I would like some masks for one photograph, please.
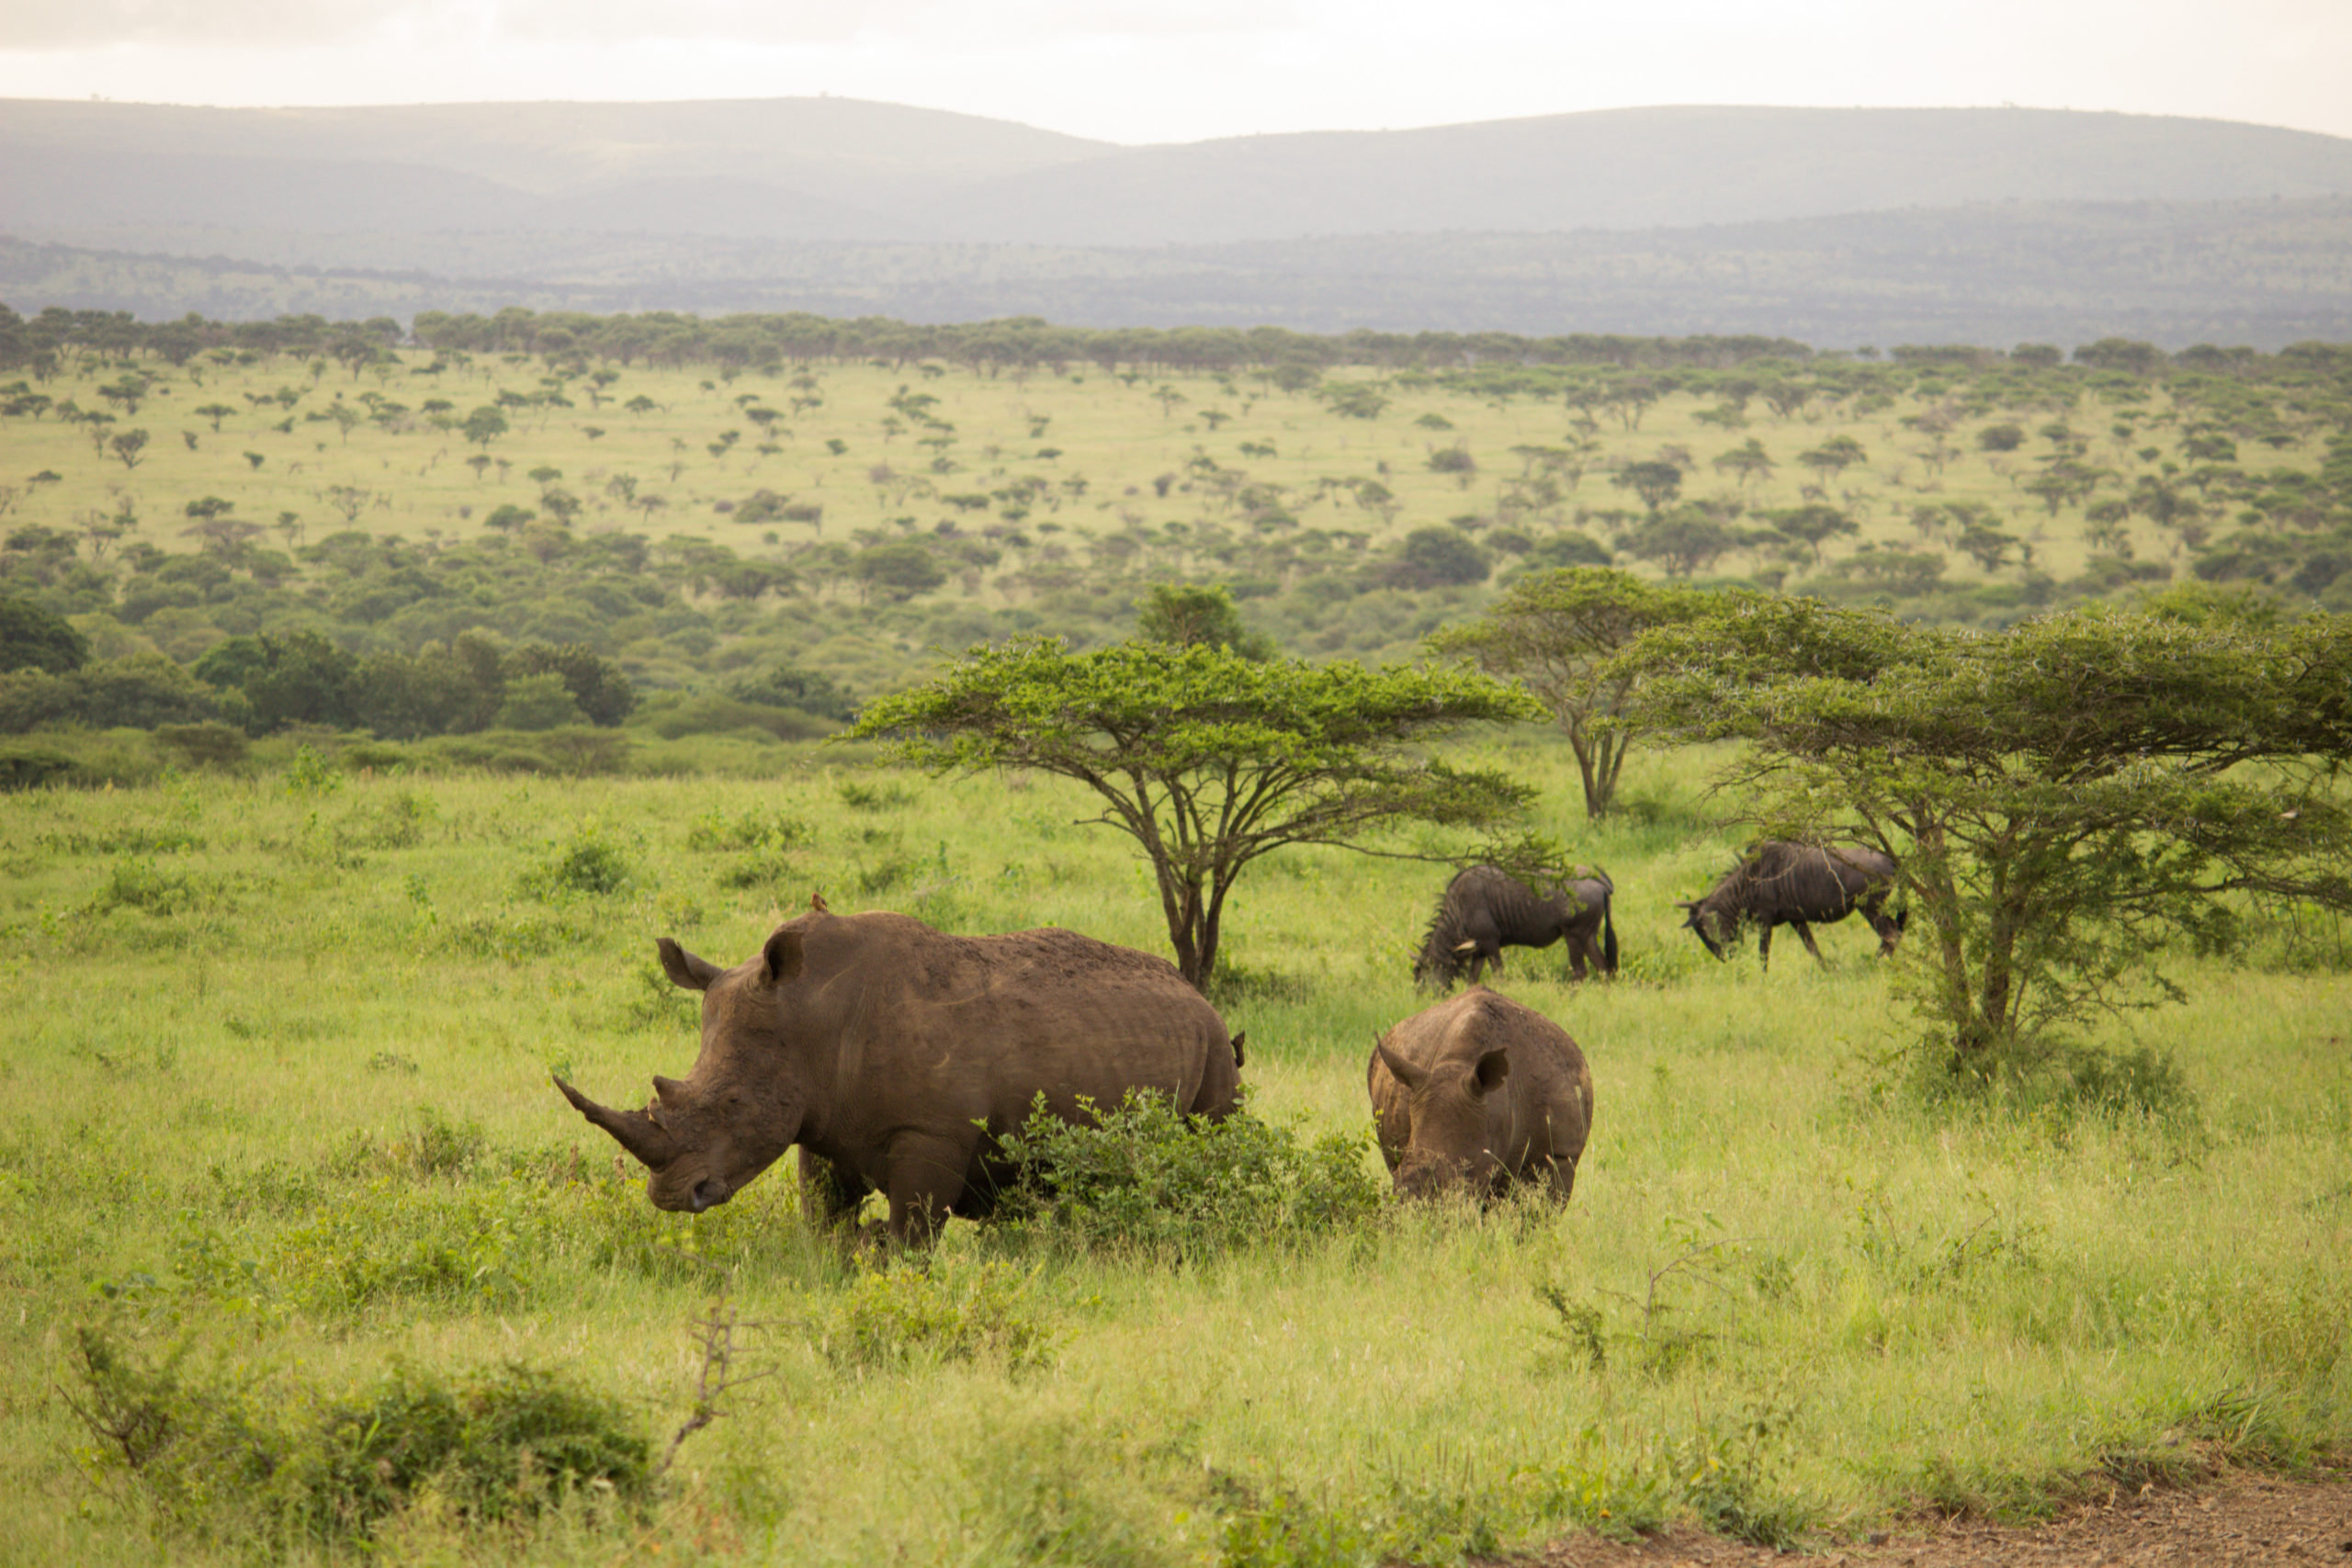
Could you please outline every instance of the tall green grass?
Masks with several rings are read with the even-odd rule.
[[[1537,738],[1495,743],[1495,759],[1544,785],[1554,830],[1617,880],[1623,979],[1569,986],[1558,951],[1512,953],[1504,988],[1564,1022],[1590,1057],[1599,1104],[1575,1202],[1379,1211],[1280,1242],[1154,1247],[952,1224],[929,1264],[882,1264],[801,1229],[788,1167],[699,1218],[652,1212],[630,1167],[548,1088],[551,1068],[618,1103],[692,1061],[695,1012],[652,960],[660,934],[730,964],[819,890],[837,910],[899,908],[962,932],[1057,924],[1159,952],[1157,900],[1123,838],[1075,825],[1087,803],[1046,780],[926,781],[791,747],[766,780],[556,779],[260,767],[0,802],[0,1540],[25,1561],[177,1561],[356,1552],[337,1536],[189,1526],[188,1506],[114,1464],[64,1397],[89,1405],[81,1335],[101,1328],[133,1367],[186,1366],[274,1411],[351,1409],[398,1381],[463,1391],[502,1375],[560,1380],[659,1453],[695,1407],[705,1314],[718,1293],[740,1316],[736,1387],[636,1509],[469,1507],[457,1471],[371,1517],[368,1550],[391,1560],[603,1561],[644,1545],[698,1561],[1300,1563],[1442,1559],[1526,1545],[1569,1528],[1633,1532],[1680,1516],[1758,1542],[1837,1537],[1917,1506],[2029,1516],[2109,1483],[2185,1479],[2225,1460],[2292,1469],[2352,1432],[2352,988],[2340,972],[2272,953],[2258,970],[2184,959],[2170,971],[2192,998],[2101,1040],[2170,1062],[2184,1090],[2162,1111],[1921,1105],[1883,1062],[1910,1032],[1859,928],[1821,932],[1835,965],[1709,961],[1671,909],[1729,861],[1695,757],[1636,756],[1625,819],[1586,825],[1562,754]],[[1418,1008],[1408,960],[1443,867],[1304,851],[1253,870],[1230,913],[1221,1010],[1249,1034],[1253,1110],[1304,1139],[1363,1139],[1370,1034]]]

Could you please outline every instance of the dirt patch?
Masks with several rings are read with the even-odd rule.
[[[2352,1469],[2331,1468],[2311,1482],[2240,1475],[2201,1490],[2129,1493],[2039,1526],[2007,1526],[1975,1520],[1957,1520],[1874,1541],[1828,1544],[1808,1559],[1789,1558],[1682,1528],[1637,1544],[1619,1544],[1579,1536],[1555,1543],[1538,1560],[1544,1568],[1722,1568],[1734,1564],[1807,1561],[1830,1568],[2144,1568],[2215,1564],[2334,1564],[2352,1568]]]

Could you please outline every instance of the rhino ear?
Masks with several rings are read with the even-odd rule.
[[[1500,1048],[1485,1053],[1477,1061],[1475,1070],[1475,1092],[1482,1097],[1491,1094],[1501,1088],[1508,1077],[1509,1066],[1507,1052]]]
[[[719,967],[686,951],[672,938],[659,939],[657,947],[662,966],[670,979],[680,987],[703,991],[724,972]]]
[[[782,929],[772,934],[763,949],[761,978],[763,984],[773,986],[793,978],[800,972],[804,962],[803,933],[796,930]]]
[[[1427,1083],[1428,1072],[1389,1049],[1385,1041],[1376,1038],[1375,1050],[1378,1058],[1408,1091],[1418,1091]]]

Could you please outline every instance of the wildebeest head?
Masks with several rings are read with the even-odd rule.
[[[786,991],[803,967],[803,932],[787,927],[772,934],[758,957],[725,971],[664,938],[658,943],[662,968],[674,984],[703,993],[702,1047],[695,1065],[684,1081],[654,1076],[655,1097],[643,1111],[617,1111],[594,1102],[558,1077],[556,1085],[574,1107],[649,1168],[648,1196],[661,1209],[697,1213],[722,1202],[777,1159],[797,1140],[806,1106],[805,1090],[782,1064]]]
[[[1737,918],[1732,910],[1715,906],[1717,902],[1710,897],[1698,900],[1675,902],[1675,907],[1686,911],[1686,926],[1697,935],[1711,955],[1720,961],[1728,960],[1730,946],[1736,938]]]
[[[1469,1058],[1448,1058],[1424,1068],[1390,1049],[1385,1041],[1375,1041],[1379,1058],[1408,1093],[1409,1128],[1407,1148],[1394,1174],[1394,1189],[1399,1197],[1428,1197],[1459,1186],[1482,1195],[1498,1190],[1508,1175],[1494,1145],[1488,1098],[1502,1091],[1509,1071],[1508,1053],[1497,1047]]]

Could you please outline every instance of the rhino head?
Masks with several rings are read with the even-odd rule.
[[[648,1198],[662,1209],[697,1213],[726,1201],[778,1158],[798,1137],[807,1104],[807,1092],[785,1056],[783,989],[801,972],[802,932],[787,928],[774,932],[756,959],[724,971],[664,937],[658,945],[662,968],[674,984],[703,993],[702,1049],[685,1080],[653,1076],[654,1098],[642,1111],[617,1111],[600,1105],[558,1077],[555,1084],[576,1110],[649,1168]]]
[[[1389,1048],[1385,1041],[1375,1041],[1378,1057],[1407,1091],[1409,1131],[1407,1147],[1393,1177],[1394,1190],[1399,1197],[1430,1197],[1457,1186],[1482,1195],[1500,1189],[1508,1173],[1494,1145],[1490,1097],[1503,1091],[1509,1070],[1508,1052],[1497,1047],[1471,1056],[1448,1057],[1424,1068]]]

